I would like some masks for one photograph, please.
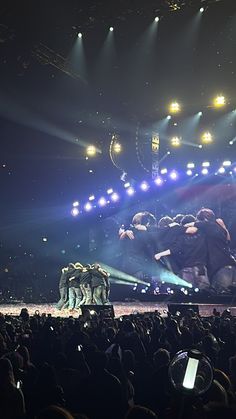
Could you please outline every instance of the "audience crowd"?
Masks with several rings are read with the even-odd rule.
[[[228,419],[235,417],[236,365],[236,318],[227,310],[220,315],[215,309],[210,318],[202,318],[191,310],[187,311],[185,315],[178,313],[174,316],[168,313],[164,318],[158,312],[129,315],[116,319],[109,316],[108,311],[103,310],[100,315],[88,311],[78,318],[58,318],[36,312],[34,316],[29,316],[27,309],[23,309],[18,317],[0,314],[0,418],[5,419],[25,418],[34,419],[85,418],[94,419],[183,418],[222,418],[226,414]],[[214,379],[209,390],[200,397],[178,393],[171,386],[168,371],[170,361],[179,350],[196,348],[208,357],[214,369]]]

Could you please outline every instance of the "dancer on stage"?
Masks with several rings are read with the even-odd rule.
[[[78,310],[81,304],[82,298],[82,294],[80,285],[81,275],[81,274],[83,270],[83,265],[78,262],[74,264],[74,270],[71,277],[70,277],[68,282],[69,284],[69,310],[71,311]]]
[[[98,263],[95,263],[92,267],[91,272],[90,270],[91,276],[92,297],[94,304],[99,305],[105,305],[109,304],[109,299],[108,301],[110,288],[109,279],[109,273],[102,268]]]
[[[59,283],[59,287],[60,299],[57,304],[57,309],[60,310],[63,308],[66,303],[68,299],[68,267],[64,267],[63,269],[62,267],[61,274]]]
[[[70,264],[66,267],[62,268],[59,284],[59,287],[60,299],[57,304],[57,309],[61,310],[62,309],[68,308],[69,302],[68,297],[69,279],[73,274],[75,270],[75,267],[73,263],[68,263]]]

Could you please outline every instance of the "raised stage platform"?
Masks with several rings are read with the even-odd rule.
[[[18,302],[14,304],[6,304],[0,303],[0,313],[4,314],[13,315],[19,315],[22,308],[27,308],[30,315],[34,315],[37,309],[40,313],[40,314],[44,313],[49,314],[56,317],[68,317],[73,315],[75,317],[79,315],[79,312],[71,313],[67,310],[62,310],[60,311],[56,309],[55,304],[29,304]],[[168,308],[167,304],[171,303],[169,302],[113,302],[115,317],[119,317],[125,315],[141,313],[146,312],[153,312],[157,309],[161,314],[165,315],[165,312]],[[232,316],[236,316],[236,302],[234,305],[232,302],[221,304],[217,303],[205,304],[194,302],[195,306],[197,304],[199,308],[199,314],[202,316],[211,316],[214,308],[221,313],[226,309],[230,307]],[[192,304],[193,303],[188,303],[190,309]],[[186,301],[184,303],[186,306]]]

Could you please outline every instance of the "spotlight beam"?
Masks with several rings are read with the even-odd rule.
[[[170,157],[171,152],[169,151],[167,151],[162,157],[159,161],[159,164],[163,162],[169,155]]]
[[[115,278],[118,280],[124,281],[124,282],[132,284],[137,284],[150,285],[145,281],[143,281],[138,278],[135,277],[124,272],[118,270],[101,262],[102,263],[100,263],[103,268],[111,274],[111,277]]]
[[[101,263],[101,266],[110,273],[112,278],[116,280],[124,282],[131,285],[138,284],[142,284],[147,286],[151,285],[150,284],[135,277],[125,273],[105,264]],[[165,281],[167,283],[183,286],[190,288],[193,286],[173,273],[166,269],[162,267],[158,266],[158,263],[156,266],[157,273],[161,281]]]

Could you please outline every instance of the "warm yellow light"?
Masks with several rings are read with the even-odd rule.
[[[122,147],[120,143],[116,142],[113,147],[113,151],[118,154],[119,153],[122,151]]]
[[[203,143],[208,144],[212,142],[213,141],[213,137],[211,133],[208,131],[203,133],[201,138]]]
[[[221,107],[225,106],[226,102],[226,100],[224,96],[222,95],[217,96],[214,100],[214,107],[218,108]]]
[[[177,113],[181,111],[181,107],[179,103],[175,101],[176,102],[173,102],[170,104],[169,109],[170,113]]]
[[[87,147],[86,152],[87,156],[88,156],[92,157],[96,155],[96,147],[92,145],[91,145]]]
[[[179,147],[181,144],[181,139],[178,137],[176,136],[172,138],[171,141],[171,145],[175,147]]]

